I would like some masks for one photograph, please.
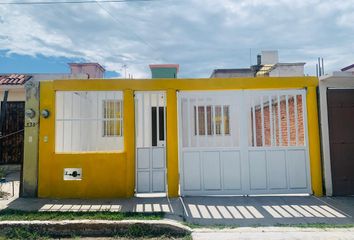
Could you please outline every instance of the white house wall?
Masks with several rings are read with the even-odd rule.
[[[16,101],[26,101],[26,97],[25,90],[22,86],[22,88],[8,89],[9,91],[7,101],[11,102]],[[5,89],[0,89],[0,103],[3,101],[5,92]],[[0,110],[1,108],[1,104],[0,105]]]
[[[275,69],[270,72],[269,76],[272,77],[283,77],[300,76],[304,76],[304,66],[300,65],[276,65]]]

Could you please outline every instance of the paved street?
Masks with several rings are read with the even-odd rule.
[[[218,240],[257,240],[261,239],[274,240],[300,240],[319,240],[317,239],[326,240],[350,240],[354,239],[354,228],[346,229],[325,229],[327,230],[319,229],[279,228],[270,227],[265,228],[241,228],[229,230],[219,230],[215,231],[211,230],[200,230],[192,233],[193,240],[211,240],[209,239]]]

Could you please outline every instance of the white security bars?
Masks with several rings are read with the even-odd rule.
[[[161,147],[165,146],[166,132],[166,126],[165,122],[166,116],[166,98],[164,92],[135,92],[135,99],[136,139],[136,148],[153,147]]]
[[[305,146],[304,121],[303,94],[295,93],[297,92],[286,94],[279,92],[280,93],[272,92],[250,92],[249,99],[249,110],[250,116],[249,121],[251,122],[251,126],[249,136],[249,146],[258,147],[289,146]]]
[[[184,93],[180,100],[180,104],[182,133],[182,143],[184,148],[193,147],[231,147],[238,146],[239,142],[239,122],[237,121],[239,108],[229,104],[229,102],[233,103],[237,102],[237,96],[230,95],[230,93],[224,94],[215,93],[206,95],[204,92],[196,93],[195,92],[191,94]]]
[[[123,150],[123,95],[121,91],[56,91],[56,135],[55,149],[56,153],[71,152],[114,151]]]

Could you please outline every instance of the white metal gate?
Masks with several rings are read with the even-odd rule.
[[[179,146],[181,195],[233,195],[266,194],[311,193],[306,119],[306,99],[304,90],[283,90],[279,91],[223,91],[179,92]]]
[[[166,112],[165,92],[135,92],[135,114],[136,120],[135,124],[136,134],[136,193],[153,193],[166,192]]]

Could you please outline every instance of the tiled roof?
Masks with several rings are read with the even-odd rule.
[[[0,75],[0,85],[22,85],[31,78],[33,77],[29,75],[19,74],[8,74],[6,75]]]

